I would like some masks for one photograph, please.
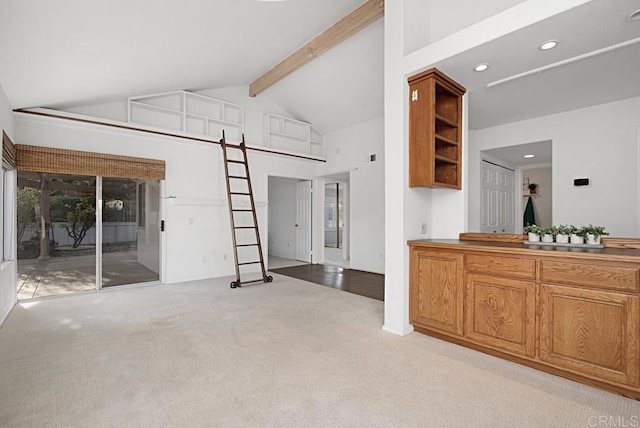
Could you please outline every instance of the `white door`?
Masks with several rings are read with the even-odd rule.
[[[515,233],[515,172],[507,168],[484,161],[483,160],[481,171],[481,232],[486,233],[507,233],[511,234]]]
[[[297,183],[297,192],[296,199],[297,203],[296,226],[296,259],[305,262],[311,263],[312,249],[312,224],[311,220],[312,206],[312,181],[301,181]]]

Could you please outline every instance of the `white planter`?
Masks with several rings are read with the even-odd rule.
[[[541,238],[542,242],[547,243],[553,243],[554,241],[554,236],[551,234],[543,234]]]
[[[578,235],[572,234],[570,236],[570,240],[571,244],[584,244],[584,237]]]
[[[528,241],[531,242],[540,242],[540,235],[538,234],[529,232],[528,235]]]
[[[565,243],[563,244],[569,243],[569,235],[563,234],[557,234],[555,239],[557,243]]]
[[[601,237],[599,234],[596,238],[596,236],[592,234],[587,234],[586,237],[586,243],[590,245],[599,245],[601,242]]]

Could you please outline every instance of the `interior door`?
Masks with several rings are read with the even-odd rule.
[[[515,233],[515,171],[483,160],[481,171],[481,231],[484,233],[507,233],[511,234]]]
[[[301,181],[296,184],[297,189],[296,198],[296,203],[297,207],[296,214],[296,259],[305,262],[311,263],[312,259],[312,223],[311,219],[312,207],[312,181]]]

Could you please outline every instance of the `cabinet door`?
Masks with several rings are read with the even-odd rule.
[[[542,284],[541,290],[541,330],[540,359],[548,363],[588,375],[637,387],[639,383],[639,357],[638,352],[640,308],[638,296]]]
[[[434,134],[435,112],[435,83],[433,79],[424,79],[411,83],[410,88],[409,129],[409,187],[422,186],[433,186],[435,174],[434,169]]]
[[[467,275],[467,302],[466,337],[481,344],[523,356],[533,357],[535,353],[535,283],[518,280],[477,275]]]
[[[411,249],[410,309],[410,321],[418,326],[437,330],[462,336],[463,330],[463,259],[462,254],[435,250],[415,249]]]

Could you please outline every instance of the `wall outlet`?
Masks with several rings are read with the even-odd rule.
[[[420,224],[420,234],[425,235],[427,234],[427,223],[425,221],[421,221]]]
[[[190,217],[188,219],[188,225],[193,225],[194,223],[194,219]]]
[[[227,260],[228,256],[226,253],[223,255],[223,259],[226,260]]]

